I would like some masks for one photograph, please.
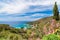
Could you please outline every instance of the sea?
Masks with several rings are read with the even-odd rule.
[[[7,24],[11,26],[11,27],[18,28],[29,27],[31,26],[29,25],[27,25],[27,23],[28,21],[0,21],[0,24]],[[40,13],[40,17],[39,15],[40,19],[46,17],[52,16],[52,14],[49,10],[47,13]],[[35,18],[39,18],[37,17],[35,17]],[[41,16],[41,14],[42,14],[42,15]],[[45,16],[45,14],[46,14],[46,15]],[[33,19],[33,21],[34,21],[34,20]],[[29,21],[29,22],[30,22],[31,21]],[[34,17],[33,17],[33,18],[34,18]]]
[[[15,22],[11,21],[0,21],[0,24],[7,24],[11,27],[17,28],[21,28],[28,27],[27,22],[26,21],[20,22],[22,21],[13,21]]]

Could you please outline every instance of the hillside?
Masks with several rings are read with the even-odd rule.
[[[50,21],[51,19],[52,21],[52,17],[47,17],[34,21],[27,23],[30,24],[37,24],[42,23],[40,24],[45,23],[46,23]]]
[[[52,15],[51,17],[46,17],[32,22],[27,23],[30,24],[32,26],[38,26],[36,27],[40,26],[38,27],[44,27],[44,25],[48,26],[52,24],[51,23],[55,22],[54,23],[56,26],[59,22],[60,25],[60,20],[58,21],[57,21],[54,19],[53,19]]]
[[[51,17],[45,17],[47,18],[43,18],[39,20],[32,22],[27,23],[29,24],[33,27],[31,28],[38,30],[40,33],[40,37],[42,37],[45,35],[53,34],[57,33],[56,34],[60,35],[60,20],[58,21],[57,21]],[[42,35],[43,36],[41,36],[41,35]]]
[[[49,34],[53,34],[51,36],[52,36],[56,37],[55,36],[57,37],[60,38],[60,37],[58,37],[59,36],[60,34],[60,20],[58,21],[57,21],[53,19],[51,18],[53,17],[46,17],[48,18],[43,18],[39,20],[32,22],[27,23],[32,27],[28,28],[24,29],[26,28],[19,28],[21,29],[14,28],[10,26],[7,24],[0,24],[0,40],[41,40],[43,38],[44,40],[44,36],[47,35],[49,35],[46,37],[50,36]],[[57,36],[56,35],[59,35]]]

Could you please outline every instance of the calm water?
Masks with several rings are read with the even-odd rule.
[[[26,23],[28,22],[22,22],[18,21],[12,22],[3,21],[5,22],[1,21],[0,20],[0,24],[8,24],[12,27],[18,28],[23,27],[27,27]]]
[[[11,21],[0,21],[0,24],[8,24],[12,27],[18,28],[23,27],[29,27],[25,24],[28,23],[26,21],[22,22],[24,21],[20,22],[22,21],[13,21],[15,22]],[[47,13],[49,14],[44,13],[43,14],[44,16],[39,15],[41,16],[38,17],[42,18],[47,17],[53,15],[51,13]],[[46,14],[45,16],[44,14],[45,14]]]

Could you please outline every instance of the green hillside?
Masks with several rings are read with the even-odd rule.
[[[29,27],[31,28],[20,28],[21,29],[14,28],[6,24],[0,24],[0,40],[43,40],[45,39],[48,40],[48,36],[50,39],[53,39],[56,38],[60,40],[59,38],[60,38],[60,20],[59,21],[54,20],[52,17],[46,17],[46,18],[43,18],[33,22],[26,23],[30,25]],[[50,38],[50,36],[55,38]],[[30,26],[31,26],[31,27]]]
[[[60,20],[59,21],[56,21],[55,19],[53,19],[53,17],[46,17],[46,18],[42,18],[43,19],[37,20],[38,21],[30,22],[28,24],[30,24],[32,26],[32,29],[36,29],[34,30],[35,32],[38,31],[39,34],[41,39],[44,35],[49,35],[49,34],[56,34],[56,35],[60,35]],[[36,31],[35,30],[36,30]]]

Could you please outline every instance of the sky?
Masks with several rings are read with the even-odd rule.
[[[60,6],[60,1],[59,0],[0,0],[0,21],[35,21],[45,17],[52,16],[53,12],[52,14],[52,11],[55,1],[57,2],[58,8],[59,6],[60,8],[59,4]],[[59,12],[60,10],[60,9],[59,7]]]

